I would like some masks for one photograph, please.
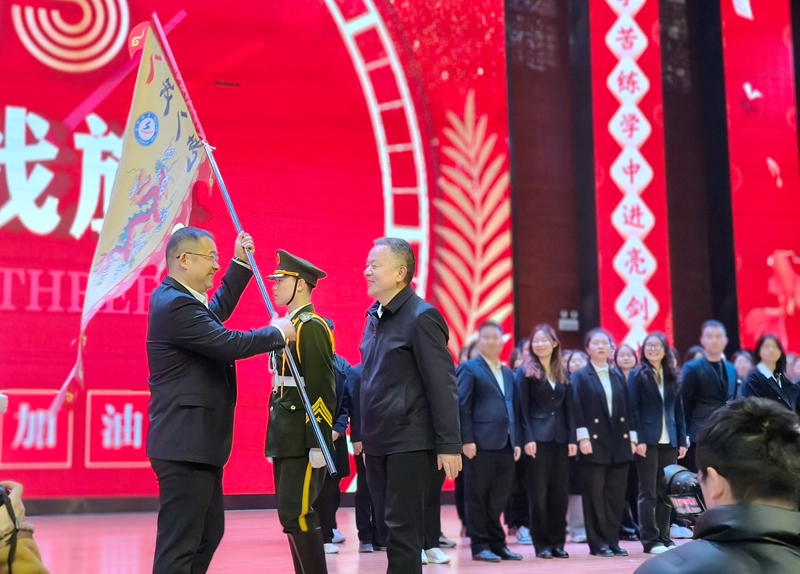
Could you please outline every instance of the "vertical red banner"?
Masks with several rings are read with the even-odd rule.
[[[737,0],[722,3],[722,19],[725,83],[728,119],[728,134],[740,328],[742,347],[752,348],[760,335],[767,332],[777,334],[785,346],[796,350],[800,337],[800,322],[797,308],[800,301],[800,277],[798,273],[800,242],[800,188],[798,158],[797,121],[790,7],[789,0]]]
[[[650,330],[662,330],[672,340],[672,322],[663,126],[663,106],[659,36],[659,0],[590,0],[594,136],[600,311],[601,324],[612,333],[619,343],[628,343],[637,348]]]

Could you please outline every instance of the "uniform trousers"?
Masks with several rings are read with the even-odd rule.
[[[422,574],[421,555],[423,548],[425,509],[432,469],[436,464],[436,455],[434,450],[427,451],[405,452],[380,456],[366,455],[367,480],[375,509],[376,517],[385,521],[387,533],[387,549],[388,565],[387,574]]]
[[[222,489],[223,468],[217,466],[186,462],[151,459],[151,465],[159,482],[159,505],[157,536],[153,570],[153,574],[202,574],[206,572],[224,533],[224,511]]]
[[[500,522],[500,517],[507,502],[514,476],[515,466],[510,445],[505,449],[497,451],[479,450],[472,459],[465,459],[465,496],[467,525],[470,537],[472,554],[476,555],[485,550],[497,553],[506,547],[505,532]]]
[[[558,548],[563,549],[566,538],[566,518],[569,500],[569,460],[567,444],[552,442],[537,442],[536,458],[527,458],[526,462],[528,469],[526,482],[530,511],[530,529],[532,541],[536,552]]]
[[[319,514],[314,510],[313,506],[322,488],[327,471],[325,467],[315,469],[311,467],[308,457],[273,457],[273,470],[279,520],[285,533],[307,532],[320,528]]]
[[[638,514],[640,527],[640,539],[647,550],[656,544],[669,542],[670,517],[671,507],[658,497],[658,484],[664,474],[664,467],[677,462],[677,449],[668,444],[661,445],[647,445],[646,457],[636,456],[635,463],[639,478]]]
[[[597,552],[607,547],[613,549],[619,547],[619,532],[624,508],[629,462],[604,465],[582,461],[580,471],[583,484],[583,491],[582,498],[587,540],[591,552]]]

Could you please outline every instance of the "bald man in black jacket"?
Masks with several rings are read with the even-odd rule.
[[[440,313],[416,294],[410,285],[415,266],[414,255],[408,243],[401,239],[383,238],[376,241],[369,255],[365,273],[369,294],[377,300],[368,312],[361,350],[363,369],[360,391],[361,437],[366,458],[367,479],[378,519],[384,518],[388,529],[388,574],[421,574],[425,503],[429,478],[436,464],[452,480],[461,469],[461,445],[458,396],[453,359],[447,348],[448,329]]]

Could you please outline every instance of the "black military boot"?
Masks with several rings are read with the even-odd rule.
[[[295,568],[297,573],[297,565],[299,561],[301,574],[328,574],[325,552],[324,551],[324,541],[321,527],[317,529],[305,532],[296,532],[289,534],[289,536],[296,552]]]
[[[295,574],[304,574],[303,570],[294,541],[291,534],[286,534],[289,541],[289,544],[293,561]]]

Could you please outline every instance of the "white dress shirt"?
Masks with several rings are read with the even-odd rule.
[[[613,391],[609,373],[609,369],[607,366],[600,368],[592,365],[596,372],[600,381],[606,396],[607,406],[609,416],[613,416]]]
[[[670,444],[670,439],[666,421],[664,392],[663,367],[659,367],[655,377],[658,389],[662,399],[662,432],[659,440],[659,444]]]
[[[209,306],[208,302],[208,298],[207,294],[199,292],[193,289],[189,286],[178,279],[174,279],[177,281],[187,289],[190,293],[193,296],[207,308]]]
[[[481,354],[481,356],[486,362],[489,366],[493,373],[503,395],[505,398],[505,393],[504,378],[502,369],[502,365],[499,361],[493,362]]]

